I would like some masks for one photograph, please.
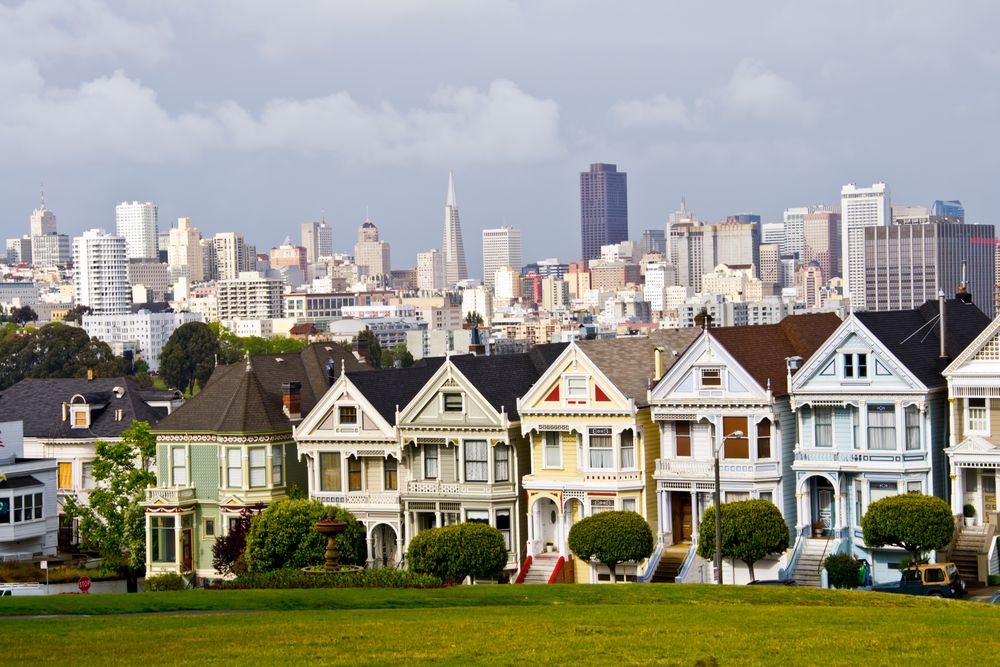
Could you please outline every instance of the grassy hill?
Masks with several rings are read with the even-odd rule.
[[[2,619],[4,652],[22,664],[231,664],[237,661],[252,664],[379,664],[434,661],[455,664],[620,663],[713,664],[845,664],[874,659],[879,664],[962,664],[1000,653],[1000,609],[979,604],[866,593],[779,588],[654,585],[615,586],[482,586],[429,590],[195,591],[159,594],[7,598],[0,606],[0,614],[94,614],[86,617]]]

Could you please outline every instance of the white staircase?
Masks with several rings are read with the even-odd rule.
[[[981,571],[979,566],[980,556],[987,556],[995,533],[993,527],[988,524],[974,526],[960,526],[950,553],[950,558],[956,565],[962,578],[968,583],[985,583],[987,572]]]
[[[826,556],[830,554],[832,546],[832,540],[823,538],[812,538],[802,537],[803,544],[792,577],[799,586],[821,587],[821,579],[822,563]]]
[[[532,557],[532,562],[528,570],[524,579],[524,584],[547,584],[556,566],[560,556],[558,554],[544,553]]]

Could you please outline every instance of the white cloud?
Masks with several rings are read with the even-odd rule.
[[[720,100],[727,109],[735,114],[750,116],[760,120],[788,120],[807,123],[814,119],[816,112],[814,105],[805,99],[793,83],[768,69],[758,61],[744,58],[737,66],[732,77],[721,93]]]
[[[676,127],[685,128],[690,126],[691,122],[686,105],[682,100],[669,97],[663,94],[658,94],[648,100],[629,100],[616,103],[611,110],[613,116],[617,125],[621,127],[636,127],[641,128],[664,127]]]
[[[12,7],[0,6],[0,54],[9,54],[15,57],[43,58],[51,56],[69,56],[73,58],[124,55],[148,62],[160,61],[165,55],[171,36],[170,25],[164,20],[145,22],[125,18],[99,0],[27,0]]]
[[[205,106],[189,112],[171,114],[160,104],[156,92],[119,71],[70,89],[45,87],[34,66],[23,62],[4,67],[0,61],[0,94],[6,101],[0,108],[0,153],[20,159],[75,159],[98,162],[111,160],[142,164],[189,159],[209,150],[273,150],[312,154],[333,154],[345,160],[372,164],[433,163],[493,163],[538,161],[562,155],[558,106],[554,101],[532,97],[510,81],[497,80],[486,91],[472,88],[444,88],[435,93],[426,107],[400,111],[387,102],[368,108],[345,91],[307,100],[277,99],[269,101],[257,115],[235,102]]]

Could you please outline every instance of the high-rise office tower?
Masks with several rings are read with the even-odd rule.
[[[111,315],[126,314],[130,312],[130,291],[127,274],[126,242],[123,237],[108,234],[103,230],[93,229],[85,232],[82,236],[73,239],[73,255],[75,271],[76,304],[89,307],[94,314],[106,314]]]
[[[810,211],[810,207],[794,207],[785,209],[783,215],[784,237],[784,243],[782,247],[782,255],[793,255],[800,258],[802,252],[803,234],[802,230],[804,218]]]
[[[590,171],[580,173],[581,231],[583,260],[588,261],[601,258],[601,246],[618,243],[628,239],[627,178],[626,172],[619,172],[614,164],[595,163],[590,165]]]
[[[638,245],[640,256],[646,254],[656,252],[666,255],[666,239],[664,230],[654,229],[643,230],[642,236]]]
[[[448,191],[445,210],[445,218],[443,248],[447,286],[451,287],[460,281],[468,279],[468,275],[458,209],[452,172],[449,173]]]
[[[366,218],[358,230],[357,242],[355,246],[355,263],[358,267],[361,274],[374,276],[389,275],[390,271],[390,247],[388,243],[379,239],[379,233],[377,228],[370,219]]]
[[[759,277],[762,282],[780,285],[782,282],[782,268],[780,250],[779,244],[771,243],[765,243],[760,245],[759,258],[760,263],[759,270]]]
[[[125,239],[128,259],[158,259],[158,213],[156,204],[149,202],[142,203],[135,201],[130,203],[122,202],[116,206],[116,225],[117,235]]]
[[[841,275],[841,238],[840,234],[841,218],[840,214],[830,211],[820,210],[807,213],[803,221],[803,249],[800,256],[803,263],[814,261],[818,262],[826,281]]]
[[[863,255],[865,303],[868,310],[895,310],[916,308],[926,301],[936,299],[940,290],[950,298],[962,282],[962,264],[965,262],[967,289],[972,295],[973,301],[986,315],[993,317],[996,312],[994,297],[994,274],[996,246],[991,241],[996,238],[993,225],[941,223],[863,227],[864,239]]]
[[[733,224],[721,223],[717,225],[691,224],[676,224],[671,226],[670,248],[671,252],[671,264],[675,267],[677,284],[681,286],[690,287],[696,292],[700,292],[702,287],[702,275],[710,272],[719,264],[726,264],[731,267],[752,265],[759,266],[760,258],[759,228],[752,224]]]
[[[332,229],[325,221],[309,222],[301,224],[301,246],[306,249],[307,261],[310,265],[316,263],[320,257],[327,257],[332,256]]]
[[[57,234],[56,218],[55,214],[45,206],[44,191],[42,191],[39,208],[33,211],[30,218],[30,236],[42,236],[53,235]]]
[[[443,253],[436,249],[417,254],[416,277],[417,289],[430,291],[444,289],[446,285],[446,279]]]
[[[864,227],[887,226],[891,220],[891,201],[889,187],[881,181],[867,188],[859,188],[853,183],[843,186],[841,193],[841,220],[842,228],[841,237],[843,285],[845,298],[850,298],[852,310],[865,310],[865,238]]]
[[[226,280],[238,278],[240,273],[250,271],[256,271],[257,267],[256,249],[254,245],[246,244],[242,235],[234,232],[217,233],[212,240],[214,247],[214,257],[216,264],[214,274],[217,280]]]
[[[783,223],[764,223],[761,227],[761,244],[776,244],[783,247],[785,243],[785,229]]]
[[[950,222],[963,223],[965,220],[965,209],[959,200],[935,200],[930,207],[930,215],[942,218],[944,222]]]
[[[167,248],[167,263],[173,280],[183,276],[191,283],[205,280],[203,256],[200,230],[192,225],[190,217],[180,217],[177,222],[177,226],[169,230],[169,236]]]
[[[505,226],[497,229],[487,229],[483,231],[483,251],[484,285],[493,289],[495,273],[500,267],[521,267],[523,259],[522,248],[521,230]]]
[[[71,258],[71,243],[69,237],[64,234],[51,234],[39,236],[32,236],[30,245],[31,257],[31,263],[37,268],[64,266],[68,264]]]
[[[272,248],[269,258],[270,264],[273,268],[288,267],[295,267],[301,270],[304,276],[307,270],[307,257],[308,251],[306,247],[293,245],[290,238],[286,237],[280,247]]]

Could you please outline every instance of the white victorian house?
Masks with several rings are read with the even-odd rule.
[[[827,553],[848,553],[869,562],[875,582],[894,580],[899,576],[891,569],[906,555],[901,549],[872,549],[863,540],[861,520],[871,502],[900,493],[920,493],[947,498],[948,482],[944,449],[948,438],[947,396],[941,372],[950,354],[958,354],[989,322],[977,307],[957,300],[946,302],[944,323],[938,316],[940,303],[931,301],[913,310],[852,313],[817,352],[802,367],[792,381],[791,394],[798,435],[795,446],[793,486],[797,504],[795,578],[808,580]]]

